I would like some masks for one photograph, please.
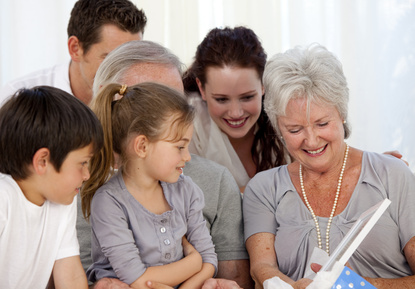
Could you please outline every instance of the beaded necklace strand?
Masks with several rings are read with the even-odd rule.
[[[347,161],[348,157],[349,147],[347,143],[343,162],[340,174],[338,181],[337,189],[334,201],[332,210],[328,221],[326,233],[326,252],[330,255],[329,240],[329,236],[331,224],[335,211],[337,207],[338,199],[340,193],[340,189],[342,184],[342,180]],[[308,208],[311,213],[316,226],[318,245],[319,248],[322,249],[322,241],[320,229],[318,221],[316,216],[307,198],[304,186],[302,171],[302,167],[300,163],[299,170],[300,184],[303,197],[306,204]]]

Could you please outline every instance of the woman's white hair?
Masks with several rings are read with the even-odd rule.
[[[344,122],[345,139],[350,136],[350,127],[347,121],[348,111],[349,91],[346,79],[344,75],[341,62],[337,59],[335,55],[319,44],[314,43],[306,47],[302,47],[298,46],[283,53],[279,53],[273,56],[266,64],[263,79],[265,90],[264,109],[268,116],[275,131],[280,137],[280,132],[278,126],[278,117],[285,115],[287,105],[290,100],[296,98],[304,98],[307,102],[308,110],[311,102],[321,102],[335,106]]]

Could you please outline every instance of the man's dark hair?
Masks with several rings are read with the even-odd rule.
[[[94,113],[84,104],[75,97],[60,89],[47,86],[39,86],[31,89],[22,89],[16,92],[0,109],[0,172],[11,175],[15,180],[23,180],[30,176],[29,166],[32,162],[34,154],[41,148],[47,148],[50,152],[50,160],[55,169],[59,172],[62,164],[70,152],[92,144],[94,153],[98,152],[103,145],[103,133],[101,125]]]
[[[86,53],[92,45],[99,42],[103,25],[112,24],[124,31],[127,31],[133,34],[141,32],[144,33],[144,29],[147,23],[147,19],[143,10],[139,10],[131,1],[127,0],[78,0],[73,7],[67,30],[68,34],[68,38],[72,36],[76,36],[80,42],[84,53]]]

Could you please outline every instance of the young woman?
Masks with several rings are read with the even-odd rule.
[[[100,156],[91,160],[91,177],[83,190],[83,200],[87,205],[86,215],[90,217],[93,232],[92,243],[92,258],[94,263],[87,271],[88,279],[93,282],[104,277],[117,278],[135,288],[146,288],[147,281],[153,281],[172,286],[181,284],[180,288],[201,288],[204,281],[213,276],[217,265],[217,260],[213,244],[202,214],[204,205],[203,192],[187,177],[182,175],[182,169],[190,158],[188,146],[192,136],[194,111],[181,94],[174,90],[155,83],[145,83],[128,87],[109,83],[96,98],[92,108],[100,120],[104,130],[105,144]],[[120,156],[118,172],[107,181],[114,163],[114,152]],[[123,97],[113,102],[116,93]]]
[[[197,49],[194,62],[185,74],[184,79],[184,85],[189,97],[190,103],[196,107],[197,111],[193,139],[189,150],[194,153],[217,162],[227,167],[233,175],[242,191],[248,182],[257,172],[272,168],[286,163],[286,155],[280,140],[276,137],[271,125],[263,109],[264,88],[262,82],[262,78],[267,56],[256,34],[250,29],[242,27],[220,29],[216,28],[210,31]]]

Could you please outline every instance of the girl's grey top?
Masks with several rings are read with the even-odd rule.
[[[204,205],[204,199],[202,191],[197,187],[189,177],[181,175],[176,183],[161,183],[164,195],[171,208],[172,209],[160,215],[154,214],[142,206],[127,190],[121,173],[118,173],[97,191],[93,198],[91,206],[92,244],[92,255],[93,263],[87,271],[88,279],[93,282],[105,277],[118,278],[125,283],[130,284],[140,277],[145,271],[147,267],[156,266],[172,263],[183,258],[182,236],[186,235],[187,239],[201,255],[204,263],[212,263],[217,269],[217,259],[213,244],[202,213]]]
[[[390,156],[364,152],[360,177],[347,206],[341,213],[333,218],[330,233],[330,246],[332,253],[337,246],[362,212],[386,198],[391,199],[391,204],[372,229],[349,260],[352,269],[362,276],[374,278],[395,278],[413,275],[403,253],[403,249],[409,240],[415,236],[415,176],[401,160]],[[316,227],[310,212],[302,201],[291,180],[286,165],[257,174],[249,183],[244,193],[243,205],[245,240],[254,234],[264,232],[271,233],[276,235],[274,244],[280,271],[295,280],[303,278],[306,269],[306,265],[317,242]],[[325,235],[328,218],[318,217],[323,243],[325,249]],[[347,179],[343,179],[343,185],[347,184]]]

